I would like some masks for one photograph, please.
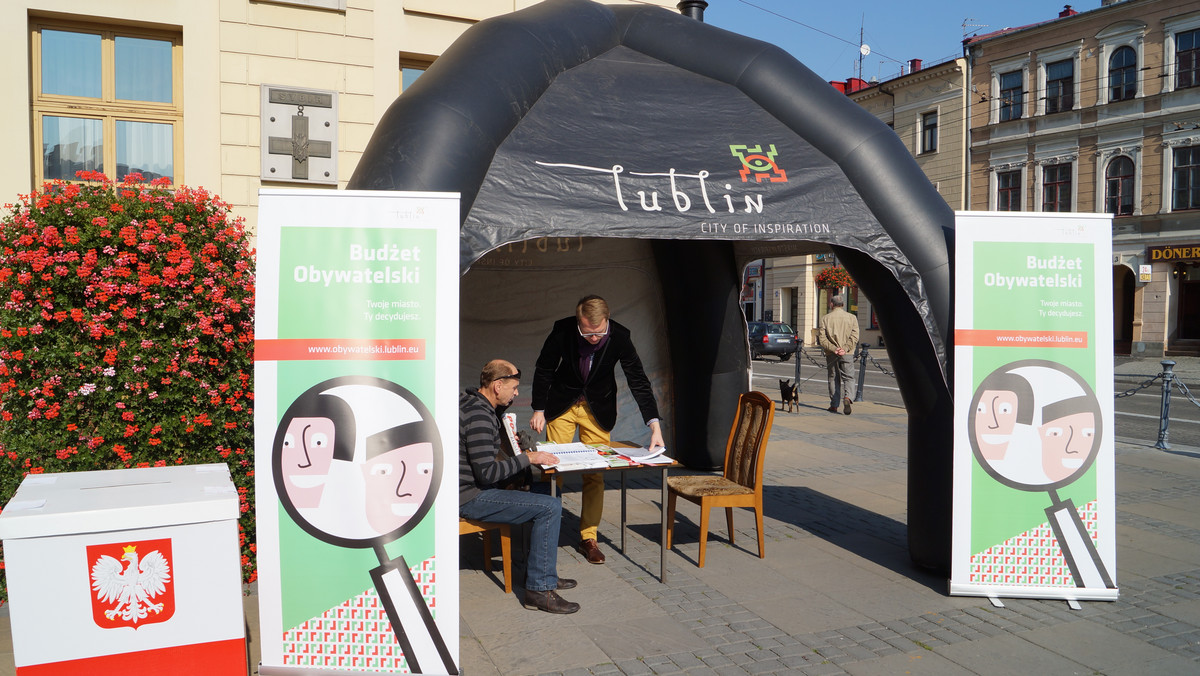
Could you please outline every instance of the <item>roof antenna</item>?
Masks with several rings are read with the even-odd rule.
[[[704,22],[704,11],[708,6],[709,3],[705,0],[681,0],[677,4],[677,9],[684,15],[701,22]]]

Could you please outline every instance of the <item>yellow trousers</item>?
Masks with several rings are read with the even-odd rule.
[[[547,440],[551,443],[571,443],[574,439],[575,433],[578,428],[580,442],[609,444],[610,440],[609,432],[602,429],[584,402],[579,402],[546,425]],[[580,540],[598,539],[598,527],[602,518],[604,483],[602,473],[588,473],[582,475],[582,504],[580,518]]]

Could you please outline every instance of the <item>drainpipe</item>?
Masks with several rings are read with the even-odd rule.
[[[681,0],[677,4],[677,9],[684,15],[701,22],[704,22],[704,11],[707,7],[709,3],[705,0]]]

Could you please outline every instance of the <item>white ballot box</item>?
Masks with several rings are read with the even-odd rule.
[[[239,498],[225,464],[28,475],[0,516],[17,676],[56,676],[62,674],[139,673],[186,675],[247,674],[247,667],[237,527]]]

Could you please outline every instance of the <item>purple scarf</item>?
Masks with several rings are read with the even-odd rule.
[[[587,339],[580,335],[577,335],[578,342],[579,362],[579,368],[583,381],[587,381],[595,354],[601,350],[607,343],[611,335],[611,330],[595,344],[590,343]]]

